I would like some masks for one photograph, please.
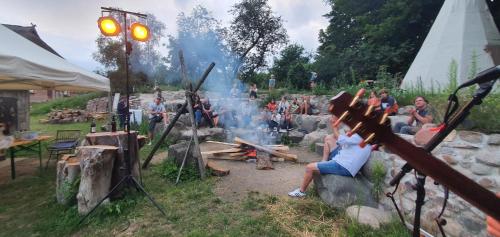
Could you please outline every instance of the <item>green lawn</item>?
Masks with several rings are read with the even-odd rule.
[[[183,182],[177,186],[162,177],[166,165],[153,165],[142,173],[146,188],[166,210],[168,216],[164,217],[153,207],[145,197],[132,191],[123,199],[101,207],[84,225],[78,225],[79,218],[76,207],[59,205],[55,199],[55,169],[53,162],[49,169],[43,171],[40,175],[24,176],[0,186],[0,236],[111,236],[123,234],[130,236],[291,236],[407,236],[408,232],[397,222],[387,225],[376,231],[346,219],[342,210],[331,209],[313,195],[305,199],[291,200],[287,198],[263,195],[258,193],[250,193],[244,200],[232,201],[223,201],[213,191],[218,179],[213,177],[203,181],[196,180]],[[33,116],[31,120],[31,129],[54,135],[57,129],[80,129],[85,132],[89,130],[89,123],[58,125],[39,124],[38,120],[44,116]],[[149,154],[151,147],[146,147],[140,151],[142,159]]]

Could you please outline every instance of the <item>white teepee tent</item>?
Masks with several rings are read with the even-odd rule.
[[[497,52],[500,48],[500,34],[494,22],[485,0],[446,0],[443,5],[435,21],[422,46],[404,78],[401,87],[405,89],[413,88],[422,86],[425,90],[445,88],[449,85],[449,77],[450,69],[453,59],[456,63],[457,69],[457,83],[459,84],[468,80],[468,76],[471,70],[471,64],[475,61],[477,72],[484,70],[493,66],[500,60],[495,53],[489,53],[486,51],[492,51]]]

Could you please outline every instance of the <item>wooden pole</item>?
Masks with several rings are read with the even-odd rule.
[[[191,102],[191,97],[193,92],[192,89],[192,85],[187,76],[186,69],[184,62],[184,59],[182,50],[179,50],[179,58],[181,66],[181,72],[183,80],[186,86],[186,95],[187,109],[190,115],[191,126],[192,130],[192,136],[194,143],[193,155],[197,162],[200,174],[200,178],[203,179],[205,178],[205,168],[206,164],[203,160],[200,149],[199,144],[199,140],[198,140],[196,124],[195,117],[193,109]]]
[[[182,114],[182,112],[187,106],[187,102],[184,102],[184,103],[180,109],[179,109],[174,117],[163,133],[159,140],[154,146],[152,150],[144,162],[142,168],[146,169],[153,157],[156,152],[159,148],[162,143],[172,129],[176,122]],[[196,93],[208,76],[211,71],[214,67],[215,63],[212,62],[201,77],[193,90],[193,93]]]

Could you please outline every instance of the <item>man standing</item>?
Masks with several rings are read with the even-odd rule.
[[[271,74],[271,76],[269,80],[269,91],[272,92],[270,91],[274,90],[276,82],[274,74]]]
[[[167,125],[168,121],[168,116],[166,112],[164,104],[161,102],[162,98],[161,97],[157,97],[154,101],[154,102],[150,103],[148,109],[149,118],[149,122],[148,133],[149,141],[148,145],[151,145],[154,138],[154,132],[156,124],[162,122],[162,120],[165,125]]]

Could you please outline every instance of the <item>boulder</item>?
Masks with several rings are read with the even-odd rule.
[[[304,133],[296,130],[291,130],[293,131],[288,132],[288,136],[290,140],[294,143],[298,143],[301,142],[305,135]]]
[[[489,134],[488,145],[500,145],[500,134],[491,134],[490,136]]]
[[[318,130],[313,132],[312,132],[305,135],[303,139],[300,143],[301,146],[309,147],[310,145],[315,143],[318,142],[322,142],[325,136],[329,135],[328,134],[326,130]]]
[[[360,204],[366,206],[377,207],[377,203],[374,199],[371,193],[372,186],[366,178],[359,174],[355,177],[349,177],[330,174],[326,175],[314,174],[314,185],[317,192],[322,200],[332,207],[345,208],[348,206],[355,204]]]
[[[415,106],[411,105],[406,105],[408,106],[403,106],[398,109],[398,114],[400,115],[404,115],[408,116],[410,115],[410,111],[415,109]]]
[[[386,173],[387,174],[388,167],[384,162],[385,158],[385,154],[382,152],[378,151],[374,151],[370,153],[370,157],[366,163],[364,165],[361,170],[361,172],[368,180],[373,181],[374,175],[374,167],[378,164],[382,165],[385,173],[384,174],[384,178]]]
[[[394,116],[389,116],[391,123],[391,127],[394,128],[397,123],[400,122],[407,123],[407,122],[409,118],[409,116],[403,115],[398,115]]]
[[[174,160],[177,165],[179,166],[181,165],[187,150],[189,142],[182,142],[169,146],[168,155],[168,159]],[[186,158],[186,162],[185,165],[193,166],[197,167],[197,162],[193,155],[194,141],[191,145],[190,150]]]
[[[206,128],[201,128],[197,129],[197,134],[199,141],[204,141],[209,137],[212,139],[218,140],[220,139],[224,139],[225,134],[224,133],[224,129],[220,128],[208,128],[204,127]],[[181,131],[180,139],[189,140],[191,140],[190,139],[192,135],[192,129],[189,129]]]
[[[470,131],[459,131],[458,134],[460,138],[464,141],[474,144],[481,144],[483,139],[483,135],[481,133]]]
[[[488,175],[492,173],[493,169],[493,168],[490,167],[482,164],[480,163],[473,163],[471,169],[472,173],[478,175]]]
[[[483,150],[474,154],[475,157],[477,161],[483,164],[494,167],[500,167],[500,160],[498,156],[496,156],[494,151]]]
[[[292,122],[296,125],[298,129],[306,133],[309,133],[315,131],[318,127],[318,125],[320,121],[320,117],[316,115],[303,115],[299,114],[301,115],[293,115],[292,118]]]
[[[347,208],[346,211],[346,215],[352,219],[362,224],[368,225],[375,229],[379,228],[381,224],[385,224],[389,223],[392,219],[392,215],[390,212],[378,209],[372,207],[355,205]]]

